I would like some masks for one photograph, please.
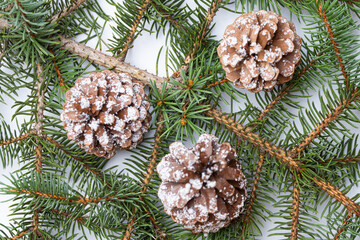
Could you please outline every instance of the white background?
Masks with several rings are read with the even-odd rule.
[[[156,74],[156,58],[161,47],[165,45],[165,38],[161,33],[157,40],[155,34],[150,35],[149,33],[144,31],[134,42],[134,46],[129,52],[125,61],[139,68],[147,70],[152,73]],[[220,9],[214,19],[215,26],[213,29],[213,33],[219,40],[222,37],[225,27],[233,22],[238,15],[224,10]],[[7,105],[1,104],[0,102],[0,112],[4,117],[4,118],[15,130],[16,126],[15,121],[11,121],[11,117],[15,110],[10,108],[14,102],[10,99],[6,98]],[[0,223],[8,225],[10,217],[8,215],[10,214],[9,207],[11,203],[9,202],[2,202],[0,205]],[[121,163],[123,159],[129,156],[128,152],[122,151],[117,154],[108,164],[106,167],[117,165],[120,170],[123,166]],[[1,169],[0,181],[4,183],[8,183],[6,176],[19,167],[16,163],[14,166],[5,169]],[[165,58],[163,53],[160,58],[158,71],[160,76],[165,76]],[[107,4],[105,0],[99,0],[100,5],[103,6],[104,11],[108,14],[114,16],[114,9]],[[263,234],[263,239],[267,239],[268,229],[274,227],[273,223],[268,222],[264,223]],[[303,37],[302,27],[306,27],[303,24],[298,22],[294,17],[292,20],[295,24],[297,28],[297,34]],[[108,41],[106,40],[112,37],[112,32],[109,26],[107,26],[103,40]],[[19,91],[19,100],[25,100],[27,95],[29,92],[23,89]],[[283,9],[282,14],[285,17],[290,18],[290,14],[287,9]],[[360,190],[360,188],[354,189],[349,194],[350,197]],[[187,2],[190,6],[195,7],[194,0],[188,0]],[[91,41],[86,44],[92,47],[96,46],[94,41]],[[4,200],[8,199],[8,196],[0,196],[0,200]],[[254,99],[252,93],[248,93],[249,99]],[[306,106],[306,98],[300,103],[304,106]],[[18,118],[19,123],[25,119]],[[80,37],[75,40],[81,40],[84,36]],[[313,97],[317,97],[316,93]],[[222,110],[226,112],[226,108]],[[272,239],[276,239],[274,236]]]

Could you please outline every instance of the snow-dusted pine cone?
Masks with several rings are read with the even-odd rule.
[[[235,86],[246,89],[253,92],[258,92],[262,90],[269,91],[277,84],[282,84],[292,79],[295,69],[301,61],[301,38],[295,34],[295,27],[293,23],[273,12],[261,10],[262,11],[254,11],[242,15],[226,28],[223,39],[217,49],[220,61],[226,73],[227,80],[234,82]]]
[[[189,149],[179,142],[175,142],[170,145],[170,153],[163,157],[157,167],[157,171],[162,181],[158,191],[158,195],[162,202],[166,213],[171,216],[174,221],[184,225],[184,228],[191,230],[195,233],[202,232],[216,232],[221,228],[228,226],[232,219],[236,218],[243,211],[247,193],[247,182],[245,177],[241,170],[241,164],[235,159],[236,153],[229,143],[218,144],[218,139],[214,135],[204,134],[199,137],[196,145]]]
[[[81,77],[76,81],[75,86],[67,91],[66,96],[66,100],[60,118],[64,123],[68,138],[78,142],[79,146],[84,149],[87,153],[102,157],[110,158],[115,155],[116,147],[124,149],[130,149],[135,147],[142,141],[144,133],[148,131],[150,124],[151,116],[149,112],[150,103],[146,101],[146,97],[142,83],[132,79],[130,75],[124,73],[118,74],[108,70],[100,72],[91,73],[89,77]]]

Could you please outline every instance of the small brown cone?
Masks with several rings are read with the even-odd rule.
[[[295,34],[295,27],[293,23],[273,12],[261,10],[262,11],[254,11],[240,16],[230,25],[226,28],[223,39],[220,44],[217,50],[221,63],[226,73],[227,79],[233,82],[238,88],[245,88],[251,92],[268,91],[272,90],[276,84],[282,84],[292,79],[293,74],[301,59],[301,38]]]
[[[68,138],[78,142],[79,146],[84,149],[87,153],[102,157],[110,158],[115,155],[117,147],[124,149],[135,148],[142,141],[144,133],[147,132],[150,126],[151,115],[149,113],[150,104],[146,100],[146,96],[141,82],[133,80],[129,74],[119,74],[106,70],[101,72],[91,73],[89,77],[82,77],[77,80],[74,87],[68,90],[66,94],[66,98],[60,118],[64,123],[64,127],[67,132]]]
[[[179,142],[172,143],[170,146],[170,153],[163,158],[157,167],[157,171],[162,181],[158,191],[158,195],[164,206],[164,211],[171,216],[174,221],[184,225],[184,228],[191,230],[195,233],[203,232],[205,233],[216,232],[220,229],[229,225],[232,219],[236,218],[243,211],[245,202],[247,195],[247,182],[245,177],[241,170],[241,164],[235,160],[236,152],[228,143],[219,144],[218,140],[215,136],[208,134],[204,134],[199,137],[196,145],[189,149]]]

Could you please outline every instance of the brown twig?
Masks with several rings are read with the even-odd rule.
[[[150,85],[150,80],[154,81],[157,87],[157,88],[161,89],[162,83],[168,79],[159,77],[148,72],[144,70],[139,69],[127,63],[122,62],[118,59],[105,54],[101,52],[86,46],[86,45],[77,42],[73,40],[62,37],[59,38],[63,46],[62,48],[67,50],[72,53],[77,55],[82,58],[86,58],[90,61],[107,68],[113,68],[114,71],[128,73],[133,77],[139,80],[146,85]]]
[[[64,81],[65,81],[63,77],[62,76],[61,72],[59,68],[59,66],[56,61],[54,56],[53,61],[55,68],[57,74],[60,80],[59,85],[62,87],[66,86],[65,85]],[[53,55],[54,53],[52,49],[49,50]]]
[[[234,133],[239,137],[258,147],[284,164],[289,167],[292,172],[296,172],[300,176],[298,177],[303,177],[301,169],[297,160],[291,157],[287,156],[285,150],[272,144],[272,143],[267,141],[263,139],[258,135],[245,130],[243,126],[235,121],[227,115],[218,110],[212,109],[205,112],[205,116],[206,115],[211,117],[219,123],[223,125]],[[336,189],[331,183],[318,180],[315,176],[311,180],[320,188],[328,193],[333,198],[338,201],[346,207],[351,214],[360,215],[360,206],[354,202],[338,189]]]
[[[141,20],[151,1],[152,0],[144,0],[144,1],[134,21],[129,34],[128,35],[124,44],[124,47],[119,54],[118,60],[119,59],[120,61],[124,61],[126,57],[127,51],[129,50],[130,46],[134,39],[135,34],[137,30],[139,24]]]
[[[19,142],[26,139],[30,137],[30,133],[28,133],[30,132],[26,133],[18,137],[13,138],[1,141],[0,143],[0,147],[2,147],[15,143]]]
[[[184,63],[177,72],[174,72],[171,77],[173,78],[177,78],[180,76],[180,72],[183,71],[183,72],[187,72],[189,67],[188,64],[194,59],[194,55],[197,50],[201,44],[206,35],[208,29],[215,15],[222,0],[213,0],[213,2],[207,13],[206,20],[204,24],[200,30],[198,35],[194,43],[192,48],[188,54],[185,58]]]
[[[329,35],[338,60],[342,73],[345,79],[345,85],[349,84],[348,83],[348,76],[346,72],[346,68],[345,68],[341,54],[336,41],[335,40],[334,34],[327,19],[327,17],[324,10],[323,11],[322,6],[320,2],[318,6],[318,11],[325,25]],[[318,3],[318,0],[317,1]]]
[[[315,177],[313,179],[315,184],[317,185],[326,192],[332,197],[336,200],[338,201],[345,206],[350,214],[355,214],[356,216],[360,216],[360,206],[354,202],[354,201],[349,198],[343,193],[338,189],[333,186],[329,183]]]
[[[292,198],[293,196],[292,208],[292,212],[291,217],[292,215],[291,233],[290,240],[297,240],[298,238],[298,231],[299,217],[299,213],[300,195],[300,191],[299,186],[298,188],[294,175],[293,177],[293,193]]]
[[[263,166],[265,156],[264,152],[260,151],[259,160],[257,164],[256,174],[255,175],[252,188],[251,197],[250,197],[244,220],[244,223],[242,228],[241,235],[243,234],[245,230],[248,226],[250,222],[251,218],[251,213],[253,208],[254,202],[256,198],[256,192],[260,178],[262,169],[262,164]],[[242,238],[240,238],[240,240],[244,239]]]
[[[230,81],[226,79],[222,79],[224,80],[221,80],[217,82],[206,85],[205,88],[216,87],[214,86],[220,85],[224,83],[226,83]]]
[[[146,192],[152,176],[154,172],[154,169],[156,165],[156,160],[158,156],[161,140],[161,136],[164,130],[164,124],[159,122],[163,122],[163,116],[161,112],[157,120],[158,124],[156,131],[155,143],[154,145],[147,170],[147,173],[143,181],[142,190],[141,189],[142,194],[145,194]],[[130,240],[131,234],[133,230],[136,219],[136,215],[135,215],[137,211],[135,208],[133,217],[128,224],[126,232],[125,232],[123,240]],[[147,209],[145,209],[158,234],[162,239],[166,239],[166,235],[161,230],[156,221],[152,216],[150,211]],[[138,198],[142,201],[143,201],[143,197],[141,196]]]
[[[269,154],[270,156],[275,157],[283,163],[290,167],[291,169],[297,171],[301,171],[297,161],[287,156],[286,151],[274,145],[266,140],[262,138],[258,135],[249,131],[246,131],[242,125],[235,121],[226,114],[223,113],[219,110],[215,109],[211,109],[207,111],[206,110],[205,115],[209,116],[215,119],[219,123],[223,125],[227,128],[233,132],[239,137],[249,142],[258,147],[262,150]]]
[[[14,240],[24,237],[26,234],[34,231],[34,229],[35,228],[31,227],[27,229],[12,237],[7,240]]]
[[[78,1],[74,1],[72,5],[71,5],[67,8],[63,9],[61,12],[56,14],[52,17],[51,16],[50,22],[54,23],[55,22],[60,20],[74,11],[82,5],[86,0],[76,0]]]
[[[300,153],[316,138],[322,133],[324,129],[328,126],[336,119],[337,119],[340,114],[353,102],[355,98],[353,97],[357,94],[358,90],[359,89],[355,89],[355,90],[350,97],[344,100],[325,117],[319,125],[318,124],[314,130],[315,131],[310,132],[304,140],[290,151],[292,157],[295,158]]]

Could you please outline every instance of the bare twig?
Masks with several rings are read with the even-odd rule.
[[[113,68],[115,71],[120,72],[128,73],[134,78],[139,80],[146,85],[150,85],[150,80],[154,81],[157,87],[157,88],[161,89],[162,83],[168,79],[163,78],[147,72],[147,71],[137,68],[127,63],[125,63],[114,57],[112,57],[101,52],[86,46],[86,45],[77,42],[73,40],[62,37],[59,38],[63,46],[62,48],[66,49],[70,52],[79,56],[82,58],[86,58],[90,61],[107,68]]]

